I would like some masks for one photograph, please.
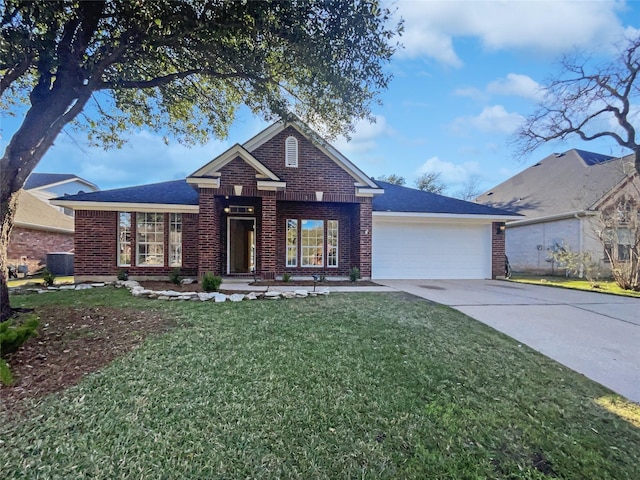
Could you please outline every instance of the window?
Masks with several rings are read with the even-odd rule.
[[[298,142],[296,138],[292,136],[288,136],[285,141],[285,166],[287,167],[298,168]]]
[[[118,266],[131,266],[131,213],[127,212],[119,212],[118,241]]]
[[[633,243],[632,239],[632,235],[631,231],[627,228],[619,228],[617,231],[617,240],[618,244],[617,246],[618,250],[617,255],[618,261],[629,261],[631,258],[631,251]]]
[[[327,267],[338,267],[338,220],[328,220],[327,223]]]
[[[137,234],[136,238],[137,244],[137,265],[142,266],[164,266],[164,214],[158,213],[139,213],[136,215],[137,221]]]
[[[301,266],[320,267],[324,266],[324,222],[321,220],[302,220],[301,239]]]
[[[634,251],[633,232],[627,228],[619,228],[617,229],[606,229],[602,237],[604,248],[604,261],[607,262],[613,261],[626,262],[631,260],[631,256]]]
[[[182,266],[182,218],[180,213],[171,213],[169,216],[169,265],[172,267],[178,267]]]
[[[297,267],[297,259],[298,231],[297,227],[298,223],[297,220],[293,219],[287,219],[286,228],[286,267]]]

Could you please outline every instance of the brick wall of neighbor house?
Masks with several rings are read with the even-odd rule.
[[[15,226],[12,230],[8,247],[7,256],[9,263],[17,265],[22,263],[21,258],[26,255],[30,273],[38,269],[38,265],[46,264],[46,257],[47,253],[60,252],[69,252],[73,250],[74,246],[74,237],[73,233],[68,233],[52,232]]]
[[[286,194],[313,193],[317,191],[354,195],[354,179],[308,140],[297,132],[294,128],[289,127],[252,152],[253,156],[287,183]],[[298,140],[298,168],[285,167],[285,139],[290,136],[295,136]]]
[[[357,238],[352,235],[352,218],[354,210],[354,204],[307,202],[288,202],[278,202],[277,207],[278,212],[276,229],[277,233],[276,268],[278,276],[286,272],[296,276],[307,276],[324,274],[328,277],[335,276],[347,276],[351,268],[357,260],[352,259],[353,244],[358,243]],[[326,262],[326,220],[338,220],[338,267],[286,267],[286,219],[297,219],[300,233],[301,220],[323,220],[325,224],[325,264]],[[298,237],[298,256],[300,253],[300,237]]]
[[[504,277],[505,273],[505,242],[506,232],[498,233],[498,228],[501,222],[493,222],[491,227],[492,231],[492,278]]]

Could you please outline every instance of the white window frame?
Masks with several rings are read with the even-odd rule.
[[[326,230],[327,268],[337,268],[339,263],[339,224],[338,220],[327,220]]]
[[[151,213],[141,212],[136,214],[136,265],[147,267],[164,267],[164,260],[164,213]],[[155,257],[160,260],[156,263],[141,262],[142,257],[150,258]],[[146,253],[141,253],[142,247],[146,247]],[[153,249],[157,249],[155,254],[148,253]]]
[[[118,212],[118,235],[117,266],[131,266],[131,223],[132,217],[131,212]],[[128,262],[122,260],[126,257],[125,253],[128,249]]]
[[[291,168],[298,168],[298,141],[296,137],[290,136],[285,139],[285,166]]]
[[[325,242],[324,236],[325,228],[325,224],[324,220],[301,219],[300,260],[301,267],[318,268],[324,268]],[[309,261],[314,258],[316,261]],[[313,228],[309,228],[310,224]],[[315,239],[315,242],[310,241]]]
[[[182,215],[179,213],[169,213],[169,237],[168,241],[169,257],[169,267],[181,267],[183,262],[182,261]]]
[[[298,219],[287,219],[285,225],[286,237],[286,250],[285,263],[286,267],[298,267]]]

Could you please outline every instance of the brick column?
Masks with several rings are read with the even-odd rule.
[[[211,189],[200,189],[199,194],[198,239],[198,274],[201,278],[205,272],[211,272],[217,275],[221,275],[220,262],[220,211],[218,207],[219,204],[215,197],[215,190]]]
[[[501,226],[503,222],[493,222],[491,226],[492,232],[491,231],[492,239],[492,247],[491,252],[492,258],[491,260],[492,270],[491,274],[493,279],[500,278],[504,278],[505,274],[505,245],[506,229],[504,232],[498,233],[500,224]]]
[[[260,266],[261,276],[265,279],[274,279],[276,275],[276,200],[274,192],[265,192],[265,196],[262,197],[262,206],[261,229],[260,235],[261,239]]]
[[[371,278],[371,272],[372,238],[372,209],[371,200],[367,198],[364,203],[359,203],[359,263],[360,273],[362,278]]]

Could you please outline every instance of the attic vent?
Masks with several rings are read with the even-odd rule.
[[[285,141],[285,166],[287,167],[298,168],[298,142],[296,138],[292,136],[288,136]]]

